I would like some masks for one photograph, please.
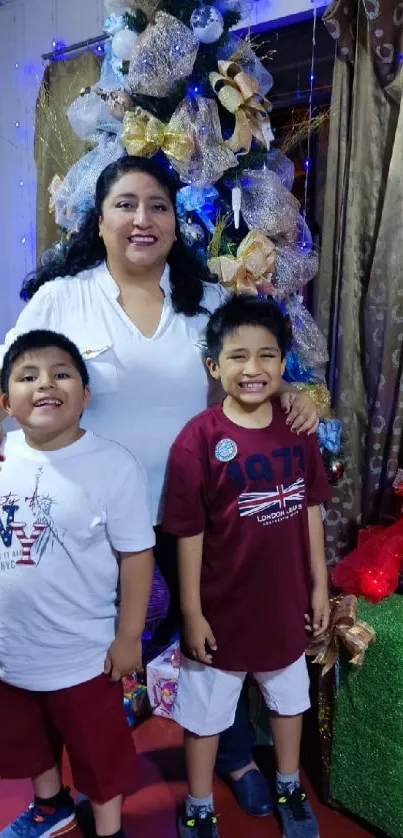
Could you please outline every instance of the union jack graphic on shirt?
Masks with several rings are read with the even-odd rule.
[[[277,485],[275,491],[259,492],[251,492],[241,494],[238,500],[239,508],[241,517],[252,516],[256,515],[267,510],[274,512],[281,511],[285,512],[303,501],[305,494],[305,484],[303,478],[298,478],[295,482],[288,486],[283,484]]]

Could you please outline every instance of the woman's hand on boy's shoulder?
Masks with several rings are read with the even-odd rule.
[[[208,622],[204,617],[202,613],[199,614],[184,616],[183,621],[183,634],[186,650],[191,659],[196,661],[202,664],[211,665],[212,661],[212,655],[208,650],[212,652],[217,650],[217,646],[215,638],[211,628]]]
[[[141,638],[122,635],[118,632],[106,655],[104,667],[104,673],[114,682],[118,682],[125,676],[142,670],[142,643]]]
[[[296,391],[289,391],[281,393],[280,398],[281,407],[287,415],[286,423],[290,426],[292,431],[298,433],[306,433],[310,435],[315,433],[319,424],[319,418],[316,406],[308,394]]]

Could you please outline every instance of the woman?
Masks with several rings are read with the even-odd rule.
[[[167,641],[175,628],[179,608],[176,579],[175,542],[160,532],[164,477],[170,446],[185,423],[207,406],[209,385],[202,355],[202,336],[209,315],[227,295],[183,244],[175,211],[175,186],[163,169],[149,159],[126,156],[107,167],[100,176],[96,187],[95,204],[79,231],[73,235],[60,255],[36,270],[24,283],[22,297],[29,302],[4,341],[6,347],[21,333],[34,329],[47,328],[65,334],[79,346],[88,364],[93,401],[83,417],[83,426],[126,447],[136,455],[147,469],[157,536],[156,560],[166,580],[171,596],[169,614],[163,630]],[[315,430],[316,411],[308,398],[294,393],[284,384],[283,407],[290,410],[289,420],[297,430]],[[249,749],[243,759],[245,772],[252,766]]]

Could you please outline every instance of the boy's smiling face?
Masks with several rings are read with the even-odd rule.
[[[281,351],[276,338],[271,332],[262,326],[252,325],[245,325],[240,327],[235,331],[225,336],[220,354],[217,362],[207,358],[207,364],[212,377],[221,381],[222,386],[227,395],[246,407],[250,408],[265,403],[278,389],[285,367],[286,359],[281,357]]]
[[[39,440],[45,440],[48,436],[52,437],[72,433],[78,428],[81,414],[90,401],[89,389],[84,387],[80,374],[68,353],[57,347],[49,347],[26,352],[15,361],[10,375],[8,395],[3,395],[2,402],[9,415],[14,417],[28,433]]]

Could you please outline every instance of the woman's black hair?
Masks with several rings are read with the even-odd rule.
[[[106,259],[105,245],[99,234],[99,219],[102,215],[102,209],[104,201],[114,184],[126,173],[138,171],[152,176],[168,194],[174,208],[176,219],[176,239],[167,258],[170,269],[170,278],[173,306],[176,312],[191,316],[204,311],[201,305],[203,294],[203,282],[215,282],[216,280],[185,244],[182,239],[176,214],[176,195],[178,188],[174,180],[164,168],[152,159],[132,156],[124,156],[104,169],[97,181],[94,207],[88,212],[80,229],[74,233],[65,245],[51,260],[40,266],[24,280],[21,292],[21,299],[30,300],[42,285],[59,277],[75,276],[79,273],[96,266]]]

